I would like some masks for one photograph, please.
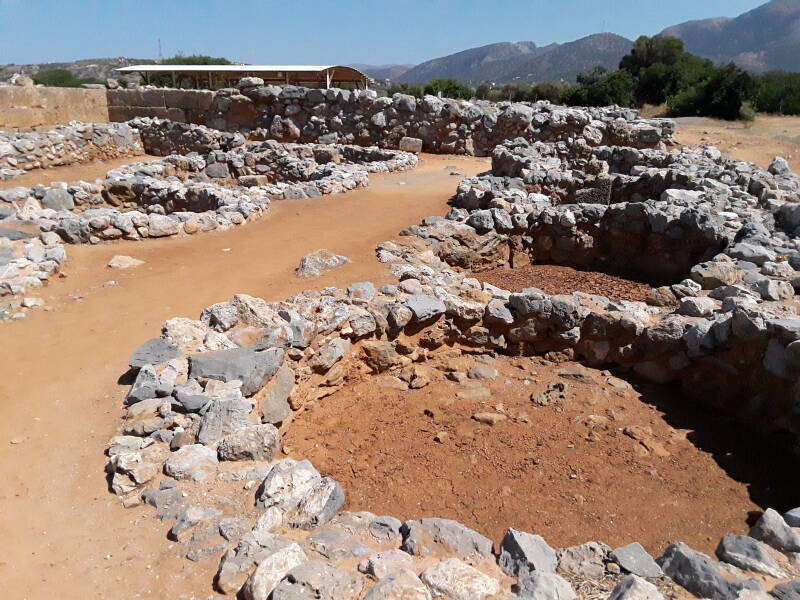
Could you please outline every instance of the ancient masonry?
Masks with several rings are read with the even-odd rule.
[[[724,158],[712,147],[668,150],[670,123],[637,121],[632,113],[506,103],[490,107],[426,98],[369,99],[368,108],[346,112],[339,130],[367,131],[369,136],[348,133],[323,139],[335,116],[361,105],[344,91],[284,90],[243,82],[243,90],[221,92],[210,103],[222,120],[207,123],[231,129],[245,97],[270,126],[246,132],[257,137],[276,137],[290,120],[301,134],[292,137],[315,145],[278,145],[275,141],[244,147],[241,135],[145,118],[131,123],[149,147],[171,156],[149,166],[135,165],[112,173],[96,190],[56,188],[19,191],[14,211],[28,210],[43,232],[44,249],[60,247],[57,240],[97,242],[118,237],[143,237],[170,219],[176,234],[193,220],[199,225],[265,207],[267,198],[345,189],[366,164],[382,169],[413,167],[414,155],[331,143],[376,143],[386,146],[468,152],[491,146],[492,172],[459,183],[453,207],[445,216],[431,216],[377,247],[377,258],[397,276],[397,285],[355,282],[346,289],[311,290],[276,303],[241,294],[203,309],[198,319],[167,320],[159,336],[144,342],[129,358],[133,383],[126,397],[127,413],[118,436],[110,440],[108,470],[113,490],[126,506],[151,505],[158,517],[170,522],[168,537],[184,545],[188,560],[221,557],[213,585],[221,593],[248,599],[659,599],[665,596],[727,599],[800,597],[800,508],[782,515],[769,508],[747,535],[725,535],[712,558],[678,541],[654,559],[637,543],[614,549],[596,541],[555,550],[538,534],[510,529],[495,548],[492,541],[452,519],[426,518],[402,522],[391,515],[344,512],[344,489],[306,460],[276,459],[281,433],[292,426],[293,415],[341,387],[345,372],[393,378],[403,387],[426,385],[432,372],[425,364],[439,348],[528,356],[568,352],[591,366],[620,365],[651,381],[679,381],[699,399],[783,440],[787,452],[797,451],[800,407],[800,322],[794,288],[800,284],[800,180],[777,158],[768,170]],[[469,275],[499,265],[513,266],[534,260],[636,275],[657,285],[645,304],[579,293],[550,296],[532,287],[515,293],[482,283]],[[475,108],[483,125],[462,128],[464,114]],[[67,206],[42,206],[53,189]],[[142,224],[116,225],[133,211]],[[385,122],[368,114],[380,100]]]

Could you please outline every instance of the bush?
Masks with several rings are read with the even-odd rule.
[[[669,112],[672,116],[693,116],[700,115],[732,120],[741,118],[743,105],[751,105],[758,95],[759,83],[757,78],[731,63],[722,67],[712,69],[711,74],[705,79],[696,85],[683,89],[666,100]]]
[[[622,70],[610,72],[600,66],[588,74],[582,74],[578,76],[578,86],[572,90],[565,99],[568,104],[583,106],[605,106],[614,104],[622,106],[633,106],[634,79],[628,71]]]
[[[425,85],[423,90],[424,94],[435,95],[441,93],[442,97],[451,98],[469,99],[473,97],[473,92],[471,88],[453,79],[435,79],[430,81]]]
[[[52,87],[79,87],[83,84],[88,83],[103,83],[101,80],[93,78],[76,78],[73,73],[65,69],[52,69],[40,71],[33,76],[34,83]]]
[[[740,106],[739,117],[740,119],[746,122],[751,122],[755,121],[757,114],[756,110],[750,102],[745,102]]]
[[[760,77],[760,83],[759,92],[754,105],[758,111],[777,114],[794,115],[800,114],[800,73],[788,73],[776,71],[767,73]]]
[[[388,96],[391,96],[396,93],[407,94],[421,99],[423,95],[423,90],[419,85],[408,83],[392,83],[389,87],[387,91]]]

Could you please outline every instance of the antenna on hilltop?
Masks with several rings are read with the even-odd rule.
[[[158,59],[159,63],[162,62],[163,58],[162,54],[161,41],[159,37],[158,39]]]

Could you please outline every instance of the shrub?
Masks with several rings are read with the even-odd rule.
[[[423,90],[424,94],[435,95],[441,94],[444,98],[454,98],[469,99],[473,97],[473,92],[471,88],[456,80],[452,79],[434,79],[426,83]]]
[[[65,69],[51,69],[40,71],[33,76],[34,83],[52,87],[79,87],[83,84],[88,83],[104,83],[98,79],[92,78],[76,78],[73,73]]]

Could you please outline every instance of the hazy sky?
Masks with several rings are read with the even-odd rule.
[[[531,40],[541,45],[572,40],[606,30],[631,38],[656,33],[670,25],[693,19],[736,15],[762,4],[764,0],[299,0],[0,0],[0,63],[25,63],[119,56],[156,59],[160,37],[163,55],[202,53],[251,63],[276,64],[417,63],[467,48],[500,41]]]

